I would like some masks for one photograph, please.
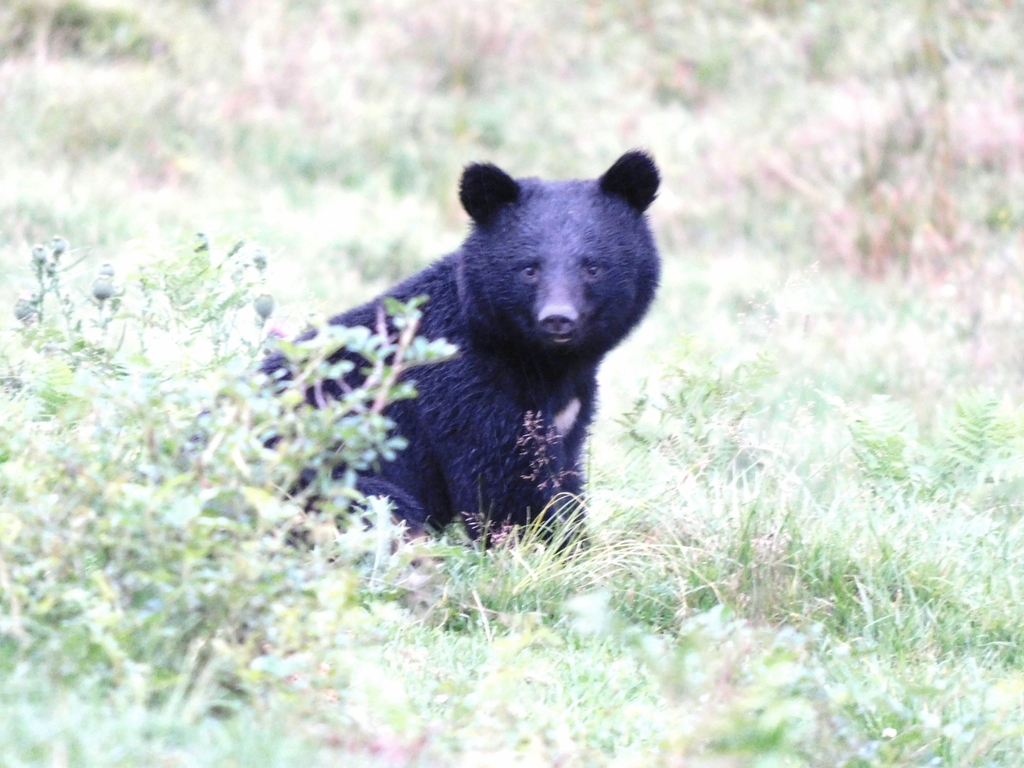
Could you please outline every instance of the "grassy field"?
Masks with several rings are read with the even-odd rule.
[[[521,2],[374,0],[9,0],[0,5],[0,750],[0,765],[105,766],[1021,766],[1024,756],[1024,345],[1024,11],[1017,2],[934,0],[853,3],[756,0]],[[664,260],[664,282],[650,317],[603,367],[601,409],[589,449],[588,509],[595,546],[572,557],[549,552],[531,536],[478,552],[455,530],[439,541],[405,543],[381,513],[370,531],[305,520],[312,550],[287,545],[299,508],[279,492],[338,425],[273,404],[244,382],[268,328],[287,334],[363,300],[457,246],[469,224],[457,201],[458,174],[469,161],[491,160],[516,176],[594,178],[632,146],[652,152],[664,182],[650,215]],[[290,430],[291,452],[270,458],[257,437],[269,425]],[[350,442],[387,449],[373,419]],[[259,294],[275,298],[269,324],[252,310]]]

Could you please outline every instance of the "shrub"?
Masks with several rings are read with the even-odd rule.
[[[358,603],[363,575],[391,558],[397,532],[387,524],[386,506],[377,510],[379,532],[368,539],[349,513],[363,501],[354,488],[354,470],[390,457],[403,446],[383,412],[387,402],[416,395],[412,383],[397,380],[396,370],[444,359],[449,345],[415,338],[419,302],[388,306],[400,335],[334,328],[303,344],[277,343],[303,374],[277,395],[251,372],[253,360],[267,340],[266,320],[272,311],[260,284],[267,257],[261,248],[244,242],[221,254],[206,242],[177,256],[158,259],[120,284],[109,265],[102,266],[87,297],[75,296],[67,244],[57,239],[32,251],[38,291],[21,299],[15,312],[20,326],[3,333],[4,395],[0,401],[0,665],[6,674],[28,663],[56,680],[132,685],[162,699],[201,689],[224,707],[285,658],[315,632],[343,633],[346,609]],[[374,373],[330,410],[301,407],[308,382],[340,373],[324,359],[343,344],[365,356]],[[312,533],[313,551],[287,544],[297,527]],[[317,474],[302,492],[291,496],[300,472],[311,469]],[[330,477],[340,463],[350,470],[340,481]]]

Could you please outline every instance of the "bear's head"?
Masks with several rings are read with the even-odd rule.
[[[461,251],[464,291],[463,301],[469,324],[479,342],[554,359],[596,360],[615,346],[642,319],[656,292],[660,271],[659,257],[645,215],[660,185],[658,170],[649,155],[634,150],[620,157],[599,179],[582,181],[544,181],[532,178],[515,180],[493,164],[473,164],[463,171],[459,199],[473,221],[473,229]]]

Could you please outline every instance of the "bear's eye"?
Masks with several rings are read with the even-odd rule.
[[[585,267],[585,271],[587,276],[593,278],[597,277],[601,271],[601,267],[596,264],[587,264]]]
[[[529,281],[533,281],[537,279],[539,275],[539,268],[535,265],[529,265],[524,267],[522,271],[523,276]]]

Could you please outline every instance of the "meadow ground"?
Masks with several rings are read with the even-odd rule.
[[[0,765],[1019,766],[1024,760],[1024,523],[1024,351],[1018,340],[1024,325],[1024,9],[996,0],[837,3],[784,0],[524,2],[252,0],[10,0],[0,5],[0,751]],[[344,427],[350,448],[388,449],[374,420],[339,423],[298,416],[243,383],[269,326],[252,311],[255,295],[274,296],[270,325],[287,333],[365,299],[456,246],[468,228],[455,189],[463,165],[487,159],[518,176],[593,177],[635,145],[652,151],[664,175],[651,217],[664,260],[664,282],[653,313],[603,367],[601,410],[588,453],[592,548],[567,558],[526,537],[480,553],[454,531],[440,541],[403,544],[382,513],[371,531],[305,520],[312,550],[286,544],[300,510],[280,492],[326,436]],[[294,438],[272,457],[257,437],[269,424]]]

